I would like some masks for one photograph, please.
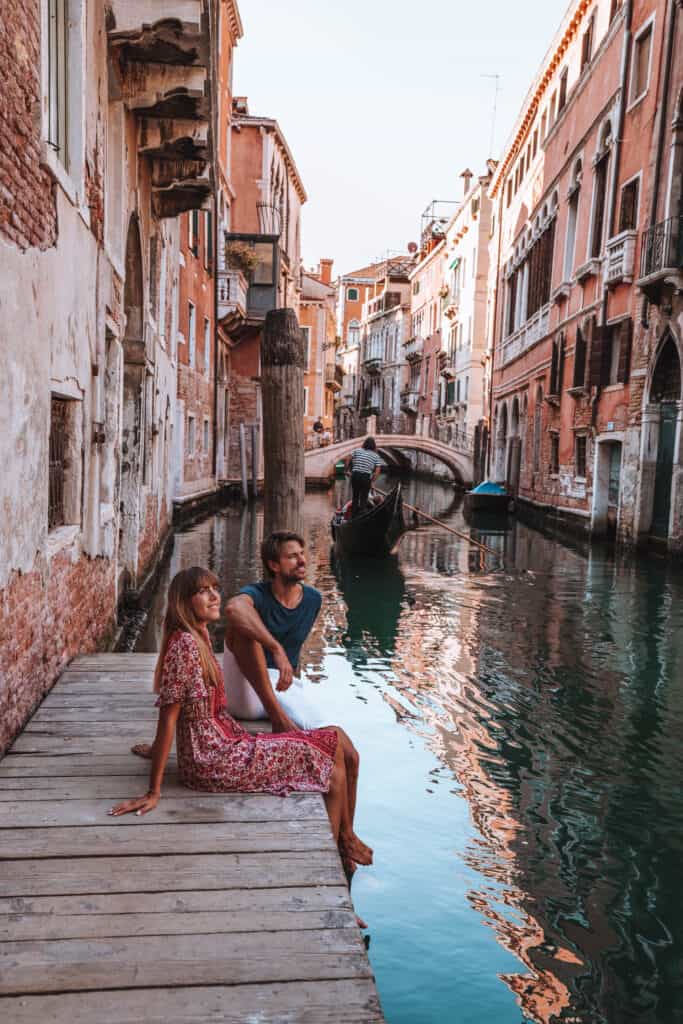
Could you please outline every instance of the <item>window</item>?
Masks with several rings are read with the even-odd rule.
[[[609,160],[609,155],[606,151],[600,158],[595,168],[594,191],[593,229],[591,243],[591,257],[596,258],[600,257],[602,251],[605,217],[605,210]]]
[[[550,462],[549,470],[551,475],[559,475],[559,434],[553,431],[550,436],[551,443]]]
[[[638,217],[639,183],[639,178],[637,177],[623,186],[621,193],[620,213],[619,222],[619,231],[632,230],[637,229]]]
[[[587,455],[587,437],[584,435],[579,435],[575,437],[575,473],[576,477],[585,479],[586,475]]]
[[[206,370],[210,367],[211,337],[211,322],[209,318],[205,317],[204,320],[204,341],[203,362],[202,369]]]
[[[192,415],[188,415],[187,424],[186,451],[187,458],[193,458],[194,456],[196,443],[196,431],[195,417]]]
[[[587,29],[584,33],[582,40],[581,73],[590,62],[592,57],[594,20],[594,15],[592,15],[588,23]]]
[[[512,198],[512,194],[513,184],[512,178],[509,178],[507,182],[506,201],[506,206],[509,207],[511,203]]]
[[[558,106],[558,113],[562,111],[566,105],[567,97],[568,73],[568,68],[565,68],[560,78],[560,84]]]
[[[188,302],[188,365],[194,368],[196,360],[196,311],[193,303]]]
[[[540,130],[541,141],[544,140],[547,134],[547,110],[543,112],[541,120],[541,132]]]
[[[614,323],[594,328],[590,365],[590,386],[606,387],[628,381],[630,368],[632,329],[632,320],[628,317]]]
[[[571,278],[574,267],[576,235],[578,216],[578,208],[580,192],[582,168],[580,160],[575,166],[572,185],[569,193],[564,262],[564,272],[563,276],[565,281]]]
[[[68,401],[53,396],[51,400],[51,415],[49,445],[49,487],[48,510],[48,529],[52,530],[66,523],[65,510],[65,482],[67,467],[68,421]]]
[[[69,94],[68,9],[70,0],[48,0],[48,119],[47,134],[48,142],[55,151],[65,169],[69,168],[68,133],[69,119],[68,114]]]
[[[196,256],[198,255],[199,239],[199,210],[192,210],[188,216],[188,249]]]
[[[203,450],[206,455],[209,451],[209,420],[205,418],[203,424]]]
[[[549,129],[553,125],[556,119],[556,113],[557,93],[553,92],[550,103],[549,120]]]
[[[359,299],[359,289],[355,287],[349,287],[347,290],[347,300],[351,302],[357,302]]]
[[[550,385],[550,395],[559,397],[562,392],[564,369],[564,337],[561,335],[553,341],[551,362]]]
[[[301,329],[303,337],[304,347],[304,368],[307,372],[310,368],[310,358],[311,336],[311,330],[310,326],[302,326]]]
[[[653,31],[652,22],[644,27],[636,37],[634,43],[630,96],[630,102],[633,103],[645,94],[648,88]]]
[[[536,156],[538,145],[538,128],[536,128],[533,133],[532,146],[532,160]]]
[[[308,404],[309,388],[304,386],[304,410],[303,408],[304,415],[308,415]]]
[[[213,219],[212,210],[206,210],[204,218],[204,265],[207,270],[211,271],[213,266]]]

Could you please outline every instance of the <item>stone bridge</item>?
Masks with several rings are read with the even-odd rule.
[[[407,450],[421,452],[428,455],[447,466],[458,483],[469,485],[473,479],[473,461],[471,449],[461,450],[431,438],[419,435],[385,434],[374,435],[378,449],[387,462],[400,467],[403,463],[402,454]],[[363,437],[339,442],[323,447],[311,449],[305,453],[305,465],[306,481],[312,484],[329,480],[333,476],[336,463],[341,459],[347,458],[355,448],[362,444]]]

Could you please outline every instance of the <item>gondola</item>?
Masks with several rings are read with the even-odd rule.
[[[505,515],[514,510],[514,498],[504,487],[491,481],[484,481],[475,488],[465,493],[464,506],[466,513],[483,513]]]
[[[340,521],[339,516],[333,517],[331,528],[337,550],[346,555],[387,555],[404,529],[402,506],[401,486],[399,483],[383,500],[380,504],[348,521]]]

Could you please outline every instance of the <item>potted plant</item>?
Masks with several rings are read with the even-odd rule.
[[[225,259],[227,267],[231,269],[241,271],[247,279],[250,279],[259,262],[259,259],[254,249],[247,242],[236,240],[226,242],[225,251]]]

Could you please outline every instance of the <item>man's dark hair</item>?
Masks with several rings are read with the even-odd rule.
[[[368,436],[364,441],[362,447],[363,449],[375,451],[376,449],[376,443],[374,437]]]
[[[275,531],[268,537],[264,539],[261,545],[261,557],[265,574],[272,579],[273,575],[269,564],[272,560],[276,562],[279,560],[281,548],[285,543],[292,541],[296,541],[303,547],[306,545],[302,536],[295,532],[287,531]]]

